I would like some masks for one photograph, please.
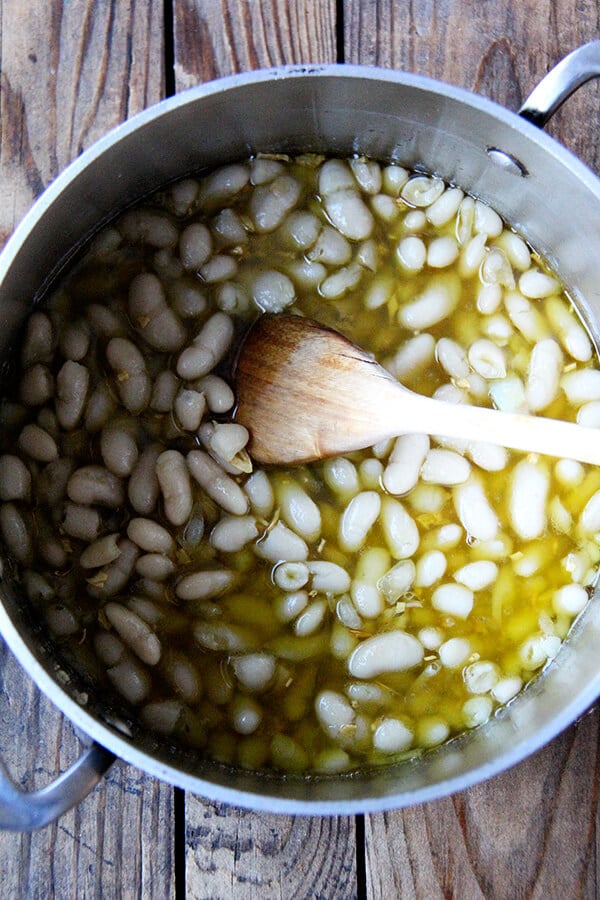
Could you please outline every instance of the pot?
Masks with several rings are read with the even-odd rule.
[[[361,154],[421,167],[459,185],[491,205],[541,253],[562,278],[596,342],[600,334],[600,180],[577,159],[538,128],[580,83],[600,74],[600,40],[574,51],[544,79],[517,115],[471,93],[420,77],[357,66],[315,66],[283,68],[226,78],[186,92],[150,108],[110,133],[85,152],[51,185],[16,230],[0,258],[0,353],[5,356],[22,321],[83,242],[118,211],[176,178],[259,152],[327,152],[339,155]],[[134,734],[94,695],[81,704],[81,684],[76,673],[62,671],[43,637],[27,617],[27,609],[5,566],[1,584],[0,631],[33,680],[92,742],[79,761],[48,788],[28,795],[19,790],[0,766],[0,827],[18,830],[42,827],[77,802],[95,785],[117,756],[159,778],[208,798],[258,810],[299,814],[350,814],[394,808],[438,798],[497,774],[540,748],[581,715],[600,694],[600,601],[594,597],[578,620],[554,663],[491,722],[414,761],[353,777],[335,776],[304,780],[232,770],[160,744],[155,737],[141,732]]]

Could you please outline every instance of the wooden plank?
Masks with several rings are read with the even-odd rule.
[[[189,795],[186,799],[186,896],[196,899],[225,900],[233,896],[238,900],[293,900],[318,897],[349,900],[357,895],[356,880],[356,854],[354,820],[348,817],[317,818],[259,814],[218,804],[210,803]]]
[[[0,178],[0,239],[3,243],[38,194],[79,152],[123,119],[161,98],[164,92],[162,4],[156,0],[138,0],[97,4],[89,0],[50,4],[36,0],[24,6],[19,0],[3,0],[1,5]],[[93,794],[54,825],[31,835],[0,834],[0,880],[3,896],[14,898],[93,897],[172,897],[174,889],[173,790],[136,771],[117,764]],[[30,789],[43,786],[77,758],[81,746],[70,725],[37,690],[2,644],[0,648],[0,751],[18,782]]]
[[[207,802],[197,797],[186,795],[186,894],[195,898],[300,898],[305,897],[352,898],[356,892],[355,826],[352,818],[321,819],[257,814]],[[206,80],[240,71],[281,64],[336,61],[335,4],[332,0],[316,3],[312,0],[265,0],[251,4],[241,0],[209,0],[194,2],[174,0],[175,78],[177,88],[182,89]]]
[[[365,817],[367,897],[492,897],[497,898],[597,896],[597,855],[598,785],[595,771],[599,715],[595,712],[530,760],[491,781],[450,798],[405,811]],[[465,87],[516,110],[547,69],[573,48],[598,37],[597,4],[572,0],[481,3],[476,0],[426,0],[417,4],[400,4],[387,0],[346,0],[344,35],[346,61],[405,69]],[[600,147],[591,137],[598,120],[600,84],[586,85],[556,116],[548,130],[596,170],[600,172]]]

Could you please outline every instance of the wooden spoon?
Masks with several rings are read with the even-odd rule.
[[[423,433],[498,444],[510,448],[600,464],[600,430],[542,417],[508,413],[480,407],[447,403],[417,394],[400,384],[367,353],[339,333],[312,320],[298,316],[264,315],[251,328],[240,350],[235,371],[236,409],[234,419],[248,428],[250,435],[248,450],[255,461],[265,464],[299,464],[368,447],[384,439],[407,433]]]

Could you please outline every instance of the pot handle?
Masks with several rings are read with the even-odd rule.
[[[116,758],[114,754],[99,744],[93,743],[82,754],[76,762],[53,782],[42,789],[28,793],[15,784],[0,760],[0,829],[15,831],[31,831],[48,825],[84,798],[97,784]]]
[[[519,115],[542,128],[569,96],[585,83],[595,77],[600,77],[600,40],[595,40],[575,49],[550,70],[534,89],[519,110]]]

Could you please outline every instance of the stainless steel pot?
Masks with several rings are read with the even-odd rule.
[[[420,166],[469,190],[492,206],[539,250],[561,275],[596,340],[600,334],[600,182],[578,159],[538,129],[579,84],[600,74],[600,40],[573,52],[544,79],[517,115],[468,92],[417,76],[352,66],[304,66],[257,72],[216,81],[162,102],[125,123],[85,152],[51,185],[17,229],[0,258],[0,354],[5,355],[23,318],[82,242],[117,211],[175,178],[258,152],[324,151],[341,155],[361,154]],[[37,685],[93,742],[76,764],[48,788],[28,795],[19,791],[0,765],[0,827],[18,830],[42,827],[77,802],[97,783],[116,756],[157,777],[206,797],[258,810],[312,814],[345,814],[399,807],[440,797],[492,776],[534,752],[582,714],[600,693],[600,598],[596,597],[578,620],[557,659],[544,674],[490,723],[414,762],[352,777],[339,776],[304,780],[233,771],[181,751],[177,755],[148,734],[134,733],[116,720],[97,695],[81,706],[79,678],[72,672],[66,684],[50,648],[28,620],[26,608],[5,567],[1,585],[0,630],[7,643]]]

